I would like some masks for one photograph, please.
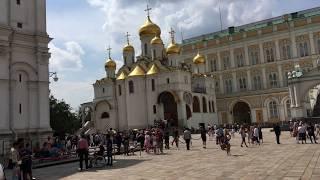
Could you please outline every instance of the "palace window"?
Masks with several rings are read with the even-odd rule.
[[[215,82],[215,92],[217,93],[221,92],[220,91],[219,81],[217,79]]]
[[[282,59],[287,60],[285,59],[290,59],[291,57],[291,50],[290,45],[286,44],[282,46]]]
[[[278,86],[277,78],[277,74],[276,73],[273,73],[269,74],[269,79],[270,87],[273,88],[277,88]]]
[[[232,79],[229,79],[225,80],[225,89],[226,93],[232,93]]]
[[[308,56],[309,52],[308,54],[308,43],[306,42],[300,42],[299,45],[299,49],[300,57],[303,57]]]
[[[118,91],[120,97],[122,93],[121,86],[121,85],[118,85]]]
[[[211,72],[216,71],[217,71],[217,63],[216,59],[214,59],[210,61],[210,70]]]
[[[320,53],[320,38],[318,39],[317,40],[317,45],[318,53]]]
[[[287,117],[290,118],[291,118],[291,105],[290,100],[288,100],[286,101],[286,105]]]
[[[265,49],[266,57],[266,61],[269,62],[274,62],[274,51],[272,47],[269,47]]]
[[[203,108],[203,112],[206,113],[207,113],[207,102],[205,97],[203,97],[202,100]]]
[[[152,89],[152,91],[155,91],[155,80],[153,78],[151,81]]]
[[[258,76],[254,76],[253,79],[253,89],[256,90],[261,90],[262,89],[261,80],[260,76],[256,75]]]
[[[167,84],[171,83],[170,82],[170,79],[168,77],[167,79]]]
[[[22,104],[20,102],[19,107],[19,114],[22,114]]]
[[[245,91],[246,89],[246,79],[244,78],[239,78],[239,87],[240,91]]]
[[[193,112],[200,112],[200,105],[198,97],[194,96],[193,99]]]
[[[278,117],[278,113],[277,104],[275,101],[271,101],[269,104],[269,113],[271,118],[277,118]]]
[[[22,80],[22,76],[23,75],[19,74],[19,82],[23,81]]]
[[[239,53],[236,55],[237,67],[243,67],[244,66],[244,62],[242,53]]]
[[[129,93],[134,93],[134,86],[133,81],[129,81],[128,83],[129,87]]]
[[[101,119],[108,118],[110,117],[108,112],[103,112],[101,115]]]
[[[215,106],[213,105],[215,105],[214,101],[210,102],[212,103],[211,107],[212,105],[212,111],[214,114],[215,110]]]
[[[224,55],[223,58],[223,64],[224,70],[226,70],[230,68],[230,60],[228,55]]]
[[[102,88],[102,92],[105,93],[105,88]]]
[[[157,105],[153,105],[153,113],[156,114],[157,113],[156,106]]]
[[[258,51],[255,50],[250,52],[250,56],[251,64],[254,65],[255,65],[259,63],[259,56]]]
[[[20,22],[18,22],[17,25],[18,28],[22,28],[23,26],[24,25]]]

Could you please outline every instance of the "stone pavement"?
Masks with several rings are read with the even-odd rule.
[[[298,179],[309,179],[320,180],[320,162],[319,158],[320,152],[320,145],[316,144],[296,144],[294,139],[289,137],[289,132],[282,132],[280,145],[275,144],[275,134],[264,128],[264,143],[260,146],[254,145],[247,148],[240,148],[240,136],[237,134],[231,141],[231,156],[227,156],[226,152],[221,150],[215,143],[215,141],[208,141],[207,149],[203,149],[199,139],[199,135],[193,135],[191,151],[186,151],[184,144],[181,144],[180,150],[173,148],[165,152],[165,155],[157,155],[142,153],[141,157],[137,152],[135,156],[117,156],[112,168],[108,167],[101,169],[93,169],[83,172],[78,172],[78,163],[73,163],[38,169],[34,169],[34,176],[41,180],[50,180],[61,179],[70,180],[117,179],[122,180],[143,179],[147,180],[152,179],[182,180],[191,179],[211,179],[241,179],[245,180],[262,179],[274,180],[279,179],[293,180]]]

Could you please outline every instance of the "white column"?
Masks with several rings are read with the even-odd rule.
[[[296,40],[295,35],[292,31],[291,35],[290,39],[291,38],[292,52],[292,57],[295,58],[297,57],[297,51]]]
[[[259,51],[260,56],[260,60],[261,64],[265,62],[264,57],[263,44],[261,41],[259,44],[259,49],[260,53]]]
[[[220,71],[222,70],[222,64],[221,59],[220,52],[217,52],[217,59],[218,57],[217,61],[217,64],[218,68],[217,66],[219,72]]]
[[[315,46],[314,41],[313,32],[309,32],[310,47],[311,49],[311,55],[316,54],[315,50]]]
[[[232,49],[230,49],[230,56],[231,68],[237,67],[235,66],[234,55],[234,50]]]
[[[250,65],[248,51],[248,47],[246,43],[244,47],[244,53],[245,63],[248,67]]]
[[[279,43],[278,39],[275,40],[275,44],[276,52],[275,50],[276,54],[276,61],[279,60],[280,60],[280,50]]]
[[[247,70],[247,80],[248,84],[247,82],[248,89],[247,87],[248,90],[252,90],[252,85],[251,74],[250,70]]]
[[[224,82],[222,76],[222,74],[220,74],[219,77],[220,83],[219,81],[220,89],[220,93],[223,94],[224,94]]]
[[[234,72],[232,73],[233,85],[233,92],[238,92],[237,82],[236,73]]]
[[[266,71],[264,66],[262,69],[262,73],[263,87],[265,89],[267,89],[267,84]]]
[[[280,87],[283,87],[284,83],[283,82],[283,76],[282,67],[279,63],[278,68],[278,74],[280,83]]]

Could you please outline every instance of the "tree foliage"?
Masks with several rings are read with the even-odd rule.
[[[73,133],[79,129],[81,125],[81,121],[79,117],[76,113],[72,112],[72,109],[69,104],[67,104],[64,100],[60,100],[56,99],[53,95],[50,95],[49,100],[50,98],[50,123],[51,127],[54,131],[54,133],[61,135],[67,133]]]

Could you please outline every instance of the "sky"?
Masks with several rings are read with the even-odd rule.
[[[123,63],[122,56],[122,49],[126,41],[125,33],[129,31],[130,37],[130,42],[135,46],[136,56],[141,53],[138,31],[140,26],[144,23],[146,16],[145,10],[148,3],[152,9],[150,13],[152,21],[160,26],[162,32],[161,37],[166,45],[169,41],[169,31],[171,27],[176,31],[176,38],[179,43],[183,37],[184,39],[221,30],[220,22],[219,9],[220,6],[223,29],[232,26],[237,26],[289,13],[316,7],[320,6],[320,0],[47,0],[47,29],[48,33],[53,39],[49,45],[51,55],[49,69],[53,72],[57,72],[59,78],[58,82],[51,81],[50,86],[51,92],[56,98],[64,100],[72,106],[76,111],[82,103],[88,102],[93,100],[93,88],[92,84],[98,79],[105,77],[104,63],[107,57],[107,46],[112,47],[111,56],[117,63],[117,68],[121,67]]]

